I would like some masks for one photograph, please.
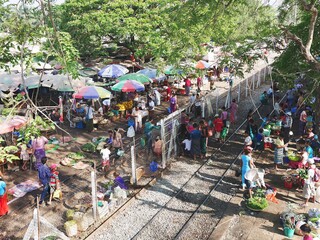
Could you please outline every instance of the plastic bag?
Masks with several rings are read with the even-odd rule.
[[[62,191],[60,189],[56,189],[53,194],[53,199],[60,200],[62,199]]]
[[[135,135],[135,131],[133,126],[130,126],[127,131],[127,137],[134,137]]]
[[[121,157],[122,156],[124,155],[124,151],[120,149],[117,151],[117,155]]]

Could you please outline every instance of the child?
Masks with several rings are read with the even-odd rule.
[[[224,126],[222,130],[220,138],[221,138],[221,142],[225,142],[229,129],[229,127],[228,126]]]
[[[110,166],[110,158],[109,160],[111,152],[108,148],[108,144],[105,144],[103,149],[100,152],[102,156],[102,165],[103,171],[107,172]]]
[[[189,156],[190,155],[191,147],[191,143],[190,136],[186,136],[188,137],[182,141],[182,143],[184,146],[184,155],[187,156],[185,155]]]
[[[60,189],[59,172],[57,170],[57,164],[52,164],[50,167],[51,172],[50,183],[49,182],[50,190],[50,195],[49,202],[46,204],[50,205],[53,197],[54,192],[59,189]]]
[[[23,162],[22,170],[27,170],[27,164],[30,159],[30,158],[29,154],[27,150],[27,146],[24,144],[20,146],[22,147],[21,148],[20,159],[24,161]]]
[[[255,149],[261,151],[265,150],[264,149],[264,139],[263,130],[261,127],[258,131],[258,132],[255,137],[256,144],[255,145]]]

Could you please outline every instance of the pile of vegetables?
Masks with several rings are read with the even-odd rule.
[[[80,160],[85,158],[85,155],[83,153],[79,152],[74,152],[76,153],[70,153],[66,156],[69,158],[76,160]]]
[[[264,198],[265,198],[266,190],[261,188],[257,188],[253,194],[253,197]]]
[[[300,178],[303,179],[307,179],[308,177],[308,173],[306,169],[297,169],[297,172]]]
[[[81,150],[85,151],[83,152],[87,152],[94,153],[96,150],[96,146],[95,144],[90,142],[91,143],[87,143],[81,146]]]
[[[288,155],[289,160],[294,161],[299,161],[300,160],[300,156],[295,154],[294,152],[290,151],[289,150]]]
[[[265,197],[253,197],[248,199],[246,204],[249,209],[260,211],[266,209],[264,208],[268,207],[268,203]]]

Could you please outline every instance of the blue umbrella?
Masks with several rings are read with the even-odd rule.
[[[156,78],[157,74],[157,69],[148,68],[144,68],[146,69],[138,70],[140,71],[136,72],[144,75],[152,79]]]
[[[118,64],[110,64],[112,65],[108,65],[101,69],[98,73],[99,76],[107,78],[117,78],[129,72],[129,70],[125,67],[122,66]]]

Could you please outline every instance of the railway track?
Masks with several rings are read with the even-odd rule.
[[[219,145],[209,141],[209,147],[214,147],[217,149],[211,152],[211,157],[207,160],[197,165],[197,167],[179,187],[168,185],[171,190],[166,192],[167,196],[165,202],[158,203],[154,203],[135,196],[136,200],[142,201],[142,204],[149,204],[153,211],[143,216],[143,223],[137,221],[133,223],[135,229],[130,229],[130,233],[125,234],[125,238],[121,236],[116,236],[120,239],[191,239],[208,239],[221,219],[232,197],[240,186],[239,179],[234,177],[234,167],[238,160],[242,152],[243,146],[243,136],[237,133],[244,128],[247,121],[245,120],[235,129],[231,129],[232,131],[227,140],[223,143]],[[86,239],[109,239],[114,236],[110,233],[109,237],[101,233],[102,238],[97,238],[98,234],[92,233]],[[108,220],[103,225],[105,229],[119,227],[112,224],[112,219]],[[162,191],[167,190],[168,183],[163,186],[150,191]],[[256,113],[261,106],[256,109],[254,118],[259,118]],[[130,212],[125,215],[132,215]]]

